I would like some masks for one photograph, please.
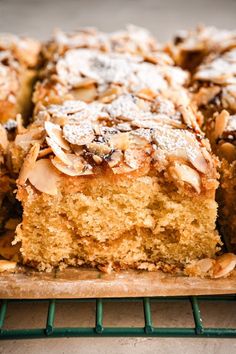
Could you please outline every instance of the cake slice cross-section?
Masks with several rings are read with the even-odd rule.
[[[216,168],[217,162],[211,153],[208,142],[201,133],[196,122],[194,114],[190,106],[160,95],[153,99],[142,99],[136,95],[124,94],[107,104],[98,102],[87,104],[81,101],[67,101],[59,105],[49,105],[38,113],[28,131],[39,130],[39,138],[33,141],[25,155],[23,165],[19,175],[17,196],[23,207],[23,221],[17,228],[15,242],[21,242],[21,254],[23,263],[47,271],[57,267],[62,268],[69,265],[95,267],[107,272],[122,269],[143,269],[152,270],[161,269],[167,272],[191,274],[194,270],[193,266],[204,259],[206,263],[203,273],[209,275],[214,273],[214,260],[222,242],[215,228],[217,209],[215,198],[215,191],[218,185]]]

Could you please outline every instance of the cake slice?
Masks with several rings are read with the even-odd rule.
[[[9,34],[0,34],[0,123],[5,123],[10,120],[15,120],[17,114],[20,113],[25,118],[29,117],[32,109],[32,103],[31,98],[33,82],[36,75],[35,67],[37,65],[40,46],[38,42],[29,38],[19,37]]]
[[[175,36],[173,41],[169,43],[166,47],[168,53],[170,53],[177,65],[181,66],[182,68],[195,72],[193,71],[200,65],[206,56],[210,55],[217,55],[222,53],[225,51],[236,47],[236,31],[218,29],[212,26],[207,27],[203,26],[198,26],[197,28],[189,31],[183,30],[178,32]]]
[[[218,185],[216,167],[217,163],[210,151],[208,142],[201,134],[190,105],[186,106],[182,96],[171,94],[172,99],[159,94],[155,99],[142,99],[134,95],[124,94],[108,104],[96,102],[89,104],[79,101],[67,101],[62,104],[49,106],[40,111],[32,124],[28,129],[28,134],[38,129],[38,139],[34,139],[25,158],[19,177],[17,196],[23,207],[23,221],[17,228],[15,242],[21,242],[22,263],[47,271],[57,267],[62,268],[70,265],[96,267],[104,271],[123,269],[143,269],[152,270],[161,269],[167,272],[193,274],[197,273],[196,269],[202,269],[201,274],[218,277],[215,258],[222,242],[215,228],[217,205],[215,201],[215,191]]]

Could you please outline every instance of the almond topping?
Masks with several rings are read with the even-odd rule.
[[[91,143],[92,141],[95,137],[92,126],[88,123],[86,122],[82,122],[79,124],[74,125],[70,124],[66,124],[63,128],[63,134],[65,138],[69,143],[77,145],[85,145]]]
[[[71,163],[71,162],[67,157],[66,153],[61,149],[59,145],[50,138],[47,137],[46,139],[47,143],[51,148],[53,152],[60,160],[66,164],[70,165]]]
[[[232,144],[228,142],[227,142],[220,145],[219,146],[219,155],[227,160],[227,161],[232,162],[235,160],[236,160],[236,147]]]
[[[51,163],[49,159],[41,159],[36,162],[34,169],[29,172],[28,178],[30,182],[35,188],[41,192],[52,195],[56,195],[57,193],[57,182],[59,181],[60,177],[60,176],[54,168]]]
[[[126,164],[132,168],[134,170],[140,168],[147,157],[145,153],[145,151],[138,149],[127,149],[124,153],[124,157]]]
[[[58,145],[62,148],[69,151],[70,149],[70,147],[67,141],[63,138],[62,134],[62,130],[59,125],[53,123],[49,121],[46,121],[45,124],[45,129],[49,137]]]
[[[123,157],[123,153],[121,151],[117,150],[115,152],[114,151],[110,157],[109,161],[107,161],[108,164],[111,168],[116,166],[122,161]]]
[[[236,265],[236,255],[235,255],[231,253],[226,253],[216,259],[216,263],[213,270],[213,277],[216,278],[224,277],[228,275],[233,271]]]
[[[89,85],[91,86],[81,87],[77,89],[75,89],[70,93],[73,95],[73,99],[84,101],[84,102],[89,103],[96,99],[97,94],[97,90],[95,86],[96,85]]]
[[[120,133],[110,136],[109,141],[109,142],[112,147],[112,148],[124,151],[125,150],[129,147],[129,133]]]
[[[8,143],[7,133],[6,129],[0,124],[0,150],[1,148],[4,153],[7,151],[8,144],[9,142]]]
[[[221,136],[225,129],[227,125],[229,118],[230,115],[229,114],[226,110],[224,110],[216,117],[215,121],[214,138],[216,139]]]
[[[180,180],[186,183],[191,185],[195,190],[198,193],[202,192],[201,191],[201,179],[197,171],[186,165],[182,164],[180,164],[176,162],[174,165],[169,168],[169,170],[173,178],[177,180]]]
[[[38,143],[35,143],[30,150],[25,159],[22,166],[19,176],[18,181],[17,181],[19,185],[23,185],[26,181],[28,178],[31,171],[35,166],[38,155],[39,154],[40,146]]]
[[[72,176],[76,176],[89,175],[93,174],[91,165],[85,165],[84,161],[81,157],[71,154],[70,155],[70,156],[72,164],[69,166],[65,164],[59,159],[56,156],[55,158],[51,160],[52,164],[61,172],[67,175]]]

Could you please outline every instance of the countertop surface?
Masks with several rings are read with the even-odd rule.
[[[68,30],[84,26],[96,26],[103,30],[116,30],[129,23],[147,27],[162,41],[170,39],[174,32],[179,29],[191,28],[200,23],[231,29],[236,27],[236,0],[187,0],[166,1],[154,0],[118,0],[114,1],[102,0],[7,0],[0,0],[0,31],[31,35],[41,39],[47,38],[56,26]],[[89,354],[96,353],[106,354],[129,353],[147,354],[164,353],[186,354],[204,353],[211,354],[236,353],[236,339],[146,338],[62,338],[60,339],[21,340],[3,341],[0,345],[0,354],[35,354],[48,353],[52,354],[73,353]],[[153,309],[154,319],[154,324],[162,326],[193,326],[190,305],[186,303],[181,304],[160,304]],[[6,320],[6,327],[11,328],[16,326],[44,326],[46,304],[31,306],[12,304]],[[141,307],[134,304],[108,304],[104,323],[109,326],[143,326],[143,317]],[[59,307],[56,316],[56,324],[63,326],[72,326],[93,324],[94,318],[94,309],[86,305],[68,303]],[[213,305],[204,303],[201,308],[207,325],[220,327],[229,326],[236,327],[236,304],[227,304]]]

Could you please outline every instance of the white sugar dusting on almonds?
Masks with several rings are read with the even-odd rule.
[[[81,122],[76,125],[72,125],[66,124],[63,128],[63,135],[64,137],[69,143],[77,145],[85,145],[90,143],[94,138],[95,137],[94,132],[92,126],[88,121],[88,123],[84,122]]]

